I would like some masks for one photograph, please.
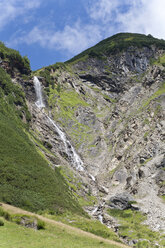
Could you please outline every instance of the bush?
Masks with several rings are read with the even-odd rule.
[[[11,215],[7,212],[4,210],[2,210],[4,209],[0,207],[0,216],[4,217],[5,219],[9,221],[10,219],[11,221]]]
[[[4,224],[3,220],[0,219],[0,226],[4,226]]]
[[[45,222],[39,219],[38,218],[37,227],[38,230],[45,229]]]
[[[12,222],[13,222],[19,225],[21,222],[21,215],[13,215],[12,218]]]
[[[12,220],[11,219],[11,216],[8,212],[4,212],[4,218],[8,221]]]
[[[27,56],[25,56],[21,59],[23,59],[23,63],[25,68],[29,73],[31,69],[30,66],[30,62]]]
[[[0,216],[3,216],[4,214],[4,209],[3,211],[2,207],[0,207]]]

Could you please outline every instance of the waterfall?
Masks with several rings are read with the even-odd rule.
[[[64,143],[66,153],[71,162],[76,168],[77,170],[82,171],[84,170],[83,165],[83,163],[81,159],[77,153],[76,152],[74,148],[71,144],[69,140],[67,138],[65,134],[55,123],[50,117],[45,114],[50,123],[54,126],[63,143]],[[44,105],[43,101],[41,88],[41,84],[37,77],[35,75],[34,80],[35,90],[37,98],[37,101],[35,102],[36,106],[40,109],[46,106]]]
[[[82,161],[76,152],[74,148],[66,137],[65,133],[60,130],[60,129],[50,117],[48,117],[48,119],[52,124],[55,128],[60,137],[64,144],[66,152],[72,163],[79,171],[83,171],[83,163]]]
[[[45,106],[43,102],[42,96],[41,83],[40,82],[36,76],[34,76],[34,83],[35,89],[37,100],[35,103],[36,104],[38,108],[42,108],[45,107]]]

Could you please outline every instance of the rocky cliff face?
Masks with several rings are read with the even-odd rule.
[[[158,231],[163,230],[165,233],[165,204],[164,200],[165,194],[165,113],[165,71],[163,62],[165,49],[154,45],[138,47],[132,44],[121,51],[110,53],[103,53],[101,57],[88,54],[64,64],[56,64],[35,72],[42,83],[44,100],[46,105],[45,110],[40,110],[36,108],[33,82],[28,80],[20,81],[26,93],[29,109],[32,115],[31,128],[35,136],[42,141],[43,146],[50,149],[50,153],[43,151],[52,166],[67,166],[74,172],[82,183],[82,187],[78,192],[85,196],[84,191],[97,196],[98,202],[95,206],[86,208],[91,215],[95,216],[105,223],[116,228],[117,224],[114,219],[108,220],[106,211],[109,207],[117,209],[126,209],[131,208],[141,211],[147,215],[146,223],[154,230]],[[65,152],[65,148],[58,134],[45,115],[50,115],[66,134],[68,139],[73,145],[83,161],[85,170],[81,172],[77,171],[71,164]],[[137,202],[133,205],[129,202]]]
[[[84,163],[87,172],[97,180],[91,184],[93,192],[101,201],[103,200],[107,203],[114,196],[127,193],[136,203],[137,208],[148,215],[146,222],[155,230],[165,230],[165,222],[164,218],[165,214],[162,196],[164,195],[164,161],[165,147],[164,143],[165,127],[164,117],[165,113],[165,73],[164,68],[159,59],[163,57],[164,51],[154,46],[140,48],[130,47],[118,54],[108,55],[101,59],[96,57],[90,57],[78,60],[62,65],[58,68],[48,68],[51,82],[48,87],[44,87],[48,109],[51,111],[54,118],[64,129],[72,143],[76,148]],[[45,77],[41,78],[43,85],[46,85]],[[116,208],[120,207],[116,202]],[[53,142],[49,141],[53,147]]]

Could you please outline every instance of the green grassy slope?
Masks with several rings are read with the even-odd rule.
[[[98,220],[94,219],[88,219],[84,217],[81,217],[77,215],[72,215],[67,213],[67,214],[55,216],[56,215],[49,215],[45,214],[46,217],[53,220],[59,221],[68,225],[78,228],[82,230],[93,234],[104,238],[110,240],[111,240],[122,243],[121,242],[121,241],[117,235],[114,231],[103,224]]]
[[[60,210],[62,212],[66,210],[80,214],[85,214],[69,190],[67,185],[59,169],[53,170],[48,166],[48,162],[37,152],[36,148],[27,135],[28,129],[28,124],[23,124],[21,119],[22,115],[25,115],[27,120],[30,120],[30,116],[25,101],[24,95],[19,86],[13,84],[10,79],[9,75],[2,69],[0,67],[0,200],[32,211],[44,210],[46,209],[57,212]]]
[[[19,208],[14,207],[6,204],[2,204],[2,208],[0,208],[0,233],[1,231],[0,240],[0,247],[24,248],[29,247],[41,248],[58,247],[76,248],[87,247],[104,247],[115,248],[119,247],[126,248],[129,246],[122,244],[120,240],[114,241],[113,236],[111,240],[109,237],[104,238],[99,236],[103,233],[97,233],[96,235],[83,231],[78,228],[72,227],[68,225],[50,219],[42,216],[25,211]],[[28,223],[34,223],[34,221],[41,224],[44,228],[36,230],[30,228],[26,228],[22,226],[20,221],[24,219],[28,220]],[[100,222],[100,225],[104,226]]]
[[[46,230],[37,231],[35,230],[26,228],[10,222],[4,221],[5,225],[0,227],[0,233],[1,231],[0,240],[0,247],[3,248],[35,248],[53,248],[51,247],[58,248],[113,248],[117,248],[121,246],[106,243],[102,241],[92,238],[76,233],[71,232],[66,230],[62,228],[56,227],[50,224],[46,226]]]
[[[155,38],[150,35],[147,36],[142,34],[130,33],[119,33],[100,42],[94,46],[84,51],[70,60],[69,60],[64,63],[70,63],[75,62],[80,59],[82,60],[84,57],[84,59],[90,56],[91,57],[95,57],[102,58],[102,56],[106,55],[115,54],[113,53],[119,52],[132,46],[140,48],[145,47],[149,47],[152,45],[165,49],[165,40],[162,40]]]
[[[5,221],[5,226],[1,227],[0,228],[1,235],[0,236],[0,247],[3,248],[21,248],[19,247],[26,248],[53,248],[51,247],[58,248],[82,248],[80,247],[89,248],[97,248],[95,247],[104,248],[116,248],[119,246],[107,244],[101,241],[95,240],[91,238],[82,236],[77,234],[71,234],[66,231],[65,230],[53,227],[51,225],[47,226],[47,230],[41,231],[37,231],[20,226],[16,225],[16,224]]]

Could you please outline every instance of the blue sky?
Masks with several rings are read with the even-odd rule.
[[[151,34],[159,38],[165,38],[165,17],[164,13],[165,7],[165,0],[106,0],[46,0],[0,0],[0,40],[10,47],[20,51],[21,55],[27,55],[31,62],[32,69],[35,70],[45,66],[69,59],[84,50],[94,45],[101,40],[119,32],[133,32]]]

